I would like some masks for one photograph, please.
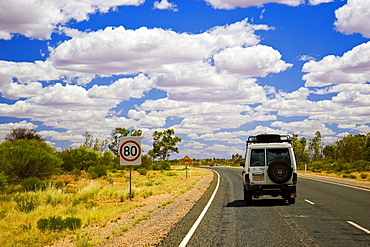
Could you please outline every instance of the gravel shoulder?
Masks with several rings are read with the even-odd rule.
[[[134,199],[145,205],[134,209],[121,215],[120,219],[115,222],[110,222],[104,227],[90,227],[83,229],[77,235],[72,235],[50,246],[57,247],[92,246],[106,247],[131,246],[129,247],[140,246],[158,246],[161,242],[184,216],[190,211],[206,191],[212,182],[214,175],[212,170],[204,169],[208,175],[203,176],[191,189],[177,197],[175,192],[153,196],[143,199]]]

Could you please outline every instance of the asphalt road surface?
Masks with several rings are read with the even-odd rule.
[[[296,204],[288,204],[279,197],[264,196],[254,200],[254,205],[246,206],[243,200],[241,169],[235,168],[218,167],[212,169],[220,173],[220,183],[216,194],[207,211],[189,240],[185,246],[229,246],[272,246],[276,247],[287,246],[370,246],[370,190],[362,190],[308,179],[298,178]],[[179,246],[209,201],[217,185],[217,174],[214,181],[201,199],[188,214],[175,228],[163,242],[160,246]]]

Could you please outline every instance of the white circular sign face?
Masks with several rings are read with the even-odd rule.
[[[127,162],[133,162],[137,160],[140,157],[141,153],[141,148],[139,143],[133,140],[128,140],[124,142],[120,147],[119,153],[123,160],[124,160]]]

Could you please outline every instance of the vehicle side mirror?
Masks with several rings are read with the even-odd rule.
[[[244,166],[243,167],[245,166],[245,162],[240,162],[240,166]]]

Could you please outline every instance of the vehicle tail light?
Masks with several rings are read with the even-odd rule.
[[[248,184],[250,183],[249,174],[245,174],[245,183]]]
[[[298,176],[297,178],[297,173],[293,173],[293,183],[296,184],[297,182]]]

